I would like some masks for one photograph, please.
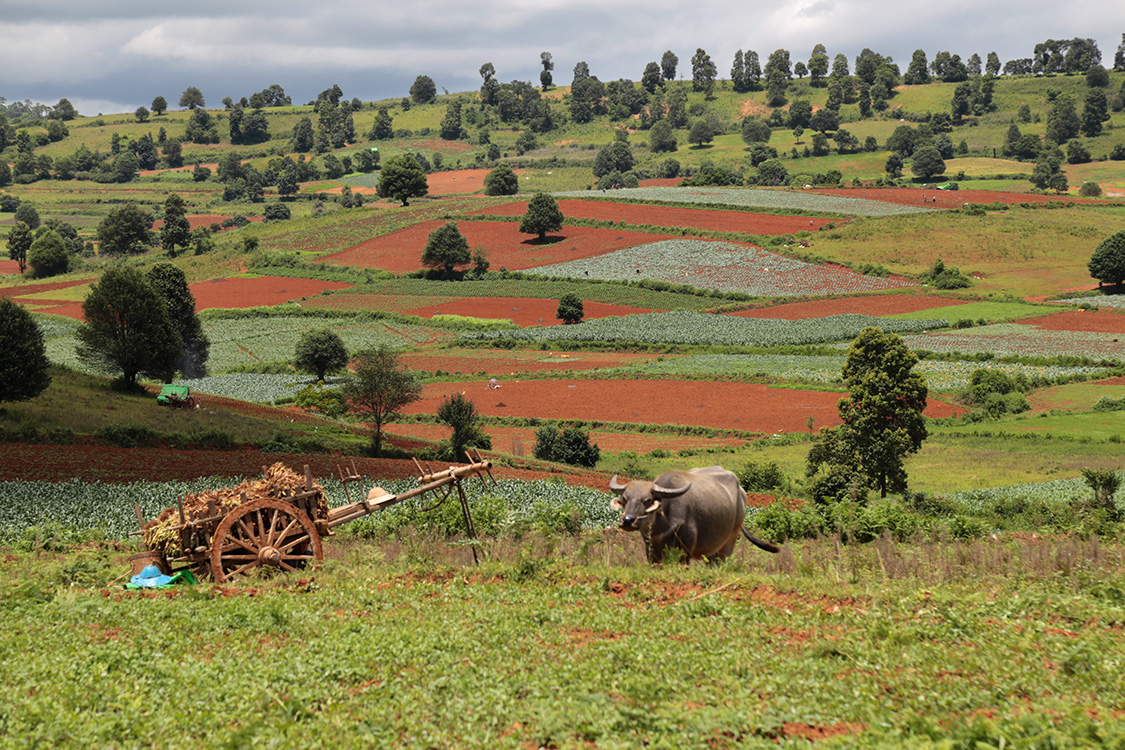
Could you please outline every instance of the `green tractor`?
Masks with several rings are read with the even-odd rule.
[[[192,396],[188,387],[183,385],[165,384],[157,398],[158,405],[165,406],[170,406],[174,408],[181,408],[194,409],[196,405],[194,397]]]

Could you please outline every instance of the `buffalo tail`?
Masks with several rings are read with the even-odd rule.
[[[748,533],[743,526],[740,530],[745,538],[754,545],[765,551],[772,553],[779,553],[781,548],[769,542],[757,538]]]

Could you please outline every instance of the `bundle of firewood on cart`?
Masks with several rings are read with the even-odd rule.
[[[146,522],[138,505],[134,507],[142,530],[132,534],[142,535],[147,551],[130,557],[135,574],[151,564],[167,575],[189,568],[196,578],[209,577],[219,583],[267,568],[293,572],[323,558],[322,537],[333,535],[332,528],[424,493],[438,491],[443,495],[438,505],[452,497],[455,488],[471,536],[475,536],[467,496],[461,483],[466,477],[491,478],[492,463],[477,454],[472,464],[452,466],[440,471],[424,470],[417,460],[419,487],[394,495],[376,486],[363,493],[363,479],[353,465],[348,472],[338,469],[348,502],[332,509],[322,486],[314,480],[307,465],[301,475],[280,462],[264,468],[261,478],[247,480],[234,487],[187,494],[153,520]],[[358,483],[364,499],[352,502],[349,486]]]

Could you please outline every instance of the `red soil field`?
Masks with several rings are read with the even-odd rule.
[[[453,171],[432,173],[426,176],[430,196],[437,196],[478,192],[484,190],[484,177],[492,170],[486,169],[469,169]],[[523,170],[515,172],[520,175]]]
[[[548,234],[546,243],[540,244],[536,237],[520,233],[516,222],[496,222],[469,221],[457,223],[471,248],[483,248],[493,269],[506,267],[512,270],[522,270],[555,263],[597,256],[636,245],[669,239],[662,235],[583,227],[564,226],[561,232]],[[430,233],[446,222],[432,221],[417,224],[405,229],[368,240],[351,248],[320,258],[321,262],[335,265],[378,268],[395,273],[407,273],[422,268],[421,257]]]
[[[205,226],[209,227],[213,224],[220,224],[224,221],[233,217],[231,215],[215,214],[189,214],[184,217],[188,220],[191,229],[193,230],[201,226]],[[153,225],[153,230],[158,231],[163,225],[163,220],[156,220]],[[262,221],[263,217],[246,217],[253,221]]]
[[[685,178],[681,177],[673,178],[658,178],[639,180],[638,186],[643,188],[656,187],[677,187],[682,183]]]
[[[30,445],[0,442],[0,481],[63,481],[76,478],[86,481],[121,482],[190,480],[205,476],[261,476],[262,467],[281,461],[300,472],[307,463],[315,478],[338,476],[338,467],[351,466],[353,462],[360,473],[373,479],[404,479],[417,477],[417,469],[411,460],[377,459],[327,454],[292,454],[243,450],[222,451],[137,448],[130,449],[99,445]],[[610,475],[575,468],[565,473],[541,469],[498,467],[493,470],[494,478],[530,480],[560,478],[569,484],[606,490]],[[344,497],[329,497],[331,504],[344,504]]]
[[[449,373],[471,373],[486,372],[493,374],[532,372],[558,372],[562,374],[569,370],[588,370],[649,362],[661,356],[657,354],[612,352],[577,352],[555,353],[542,351],[473,349],[456,354],[406,353],[400,355],[400,359],[408,368],[431,372],[438,370]],[[667,360],[673,357],[664,355]]]
[[[196,311],[211,308],[246,308],[260,306],[271,306],[308,296],[317,295],[324,291],[352,288],[352,284],[296,278],[267,276],[253,278],[247,277],[221,278],[191,285],[190,289],[196,300]]]
[[[926,190],[919,188],[814,188],[807,191],[819,194],[874,200],[904,205],[927,206],[946,209],[959,208],[966,203],[979,203],[988,204],[997,202],[1005,204],[1064,202],[1099,202],[1093,199],[1076,198],[1072,196],[1054,196],[986,190],[976,190],[968,189],[956,191]]]
[[[96,279],[86,279],[60,282],[32,284],[0,288],[0,297],[15,298],[37,293],[57,290],[88,283]]]
[[[682,449],[718,448],[729,446],[739,447],[746,444],[746,440],[734,437],[724,438],[713,438],[644,433],[627,433],[592,430],[589,438],[604,452],[616,453],[627,450],[643,454],[659,448],[670,452]],[[531,456],[535,445],[536,428],[505,427],[488,425],[483,430],[491,438],[493,448],[499,451],[525,457]],[[434,442],[449,438],[450,430],[446,425],[393,424],[385,428],[393,434],[417,438]]]
[[[893,294],[849,297],[801,302],[794,302],[727,313],[737,317],[800,320],[850,313],[881,316],[913,312],[968,303],[966,301],[927,295]]]
[[[20,270],[18,261],[12,260],[0,260],[0,275],[8,275],[19,274]]]
[[[558,325],[563,323],[555,317],[558,309],[558,301],[554,300],[531,298],[457,298],[438,304],[406,310],[407,314],[428,318],[438,314],[449,314],[481,318],[509,319],[519,326],[546,325]],[[654,312],[649,309],[586,301],[583,305],[584,320],[641,313]]]
[[[772,388],[759,384],[669,380],[537,380],[503,382],[500,389],[489,389],[486,382],[436,383],[423,387],[422,398],[404,409],[404,413],[433,414],[447,396],[460,392],[475,404],[479,413],[489,416],[537,417],[546,419],[689,425],[770,433],[807,431],[806,418],[814,416],[816,428],[840,424],[836,405],[842,394],[835,392]],[[953,416],[964,411],[943,402],[930,399],[925,414],[931,417]]]
[[[773,215],[734,211],[639,205],[601,201],[559,200],[559,206],[565,217],[591,220],[624,222],[628,224],[673,227],[692,227],[706,230],[771,235],[793,233],[804,230],[813,231],[832,221],[841,222],[824,218],[809,219],[805,217]],[[527,201],[522,201],[483,209],[473,212],[481,215],[520,216],[526,213]]]
[[[1075,309],[1042,317],[1027,319],[1018,322],[1022,325],[1031,326],[1043,330],[1117,333],[1125,335],[1125,312],[1118,312],[1105,310],[1089,311]]]

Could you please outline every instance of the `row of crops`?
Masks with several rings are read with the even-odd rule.
[[[209,477],[187,482],[139,482],[115,484],[74,480],[61,482],[31,481],[0,482],[0,496],[6,500],[0,504],[0,540],[12,539],[32,527],[51,525],[83,531],[99,531],[112,538],[123,538],[138,527],[133,504],[138,503],[146,519],[154,518],[186,494],[237,485],[242,479]],[[573,524],[575,528],[603,528],[616,523],[617,513],[610,508],[608,494],[584,487],[575,487],[559,481],[542,480],[529,482],[501,479],[495,487],[484,488],[478,483],[464,483],[475,517],[479,510],[486,525],[546,524],[552,518],[555,524]],[[390,531],[410,525],[423,526],[443,518],[427,519],[422,509],[433,506],[434,498],[421,496],[406,501],[346,527],[357,533]],[[342,483],[331,478],[321,480],[331,504],[344,504],[345,495]],[[377,484],[393,494],[417,487],[414,480],[376,480]]]
[[[643,278],[726,292],[737,292],[763,297],[820,295],[879,290],[912,286],[917,284],[896,279],[867,276],[834,267],[806,263],[750,246],[712,240],[676,239],[644,244],[593,257],[535,268],[536,273],[557,277],[625,281]]]
[[[991,353],[997,356],[1050,357],[1068,356],[1104,360],[1125,361],[1125,343],[1117,333],[1074,331],[1046,330],[1016,323],[1000,323],[981,327],[929,332],[903,336],[904,340],[910,348],[938,352],[958,352],[968,354]]]
[[[7,501],[0,505],[0,541],[10,541],[34,529],[57,528],[77,532],[97,532],[119,540],[138,527],[132,503],[139,504],[146,518],[152,519],[183,495],[237,484],[241,479],[211,477],[188,482],[135,482],[123,485],[74,480],[62,482],[22,481],[0,483],[0,495]],[[494,487],[484,488],[474,483],[465,483],[476,526],[483,534],[533,527],[574,530],[607,528],[617,522],[617,513],[610,506],[608,493],[549,480],[530,481],[502,480]],[[988,513],[999,504],[1022,501],[1061,505],[1089,494],[1089,489],[1080,477],[952,493],[945,498],[951,506],[969,514]],[[459,506],[450,502],[429,513],[433,499],[421,495],[341,528],[347,533],[367,536],[396,531],[411,526],[455,534],[460,529]],[[341,483],[334,479],[320,480],[332,504],[341,504],[346,496]],[[385,480],[376,483],[393,494],[418,486],[412,480]]]
[[[906,320],[847,314],[797,321],[750,318],[707,314],[691,311],[672,311],[589,320],[575,325],[464,333],[458,337],[463,340],[541,342],[551,341],[660,343],[705,346],[762,347],[795,346],[845,341],[853,339],[867,326],[875,326],[885,331],[902,334],[946,327],[950,324],[945,320]]]
[[[665,202],[711,204],[771,209],[785,209],[823,214],[828,213],[853,216],[866,216],[873,217],[932,212],[936,209],[896,204],[874,200],[841,196],[824,195],[790,190],[751,189],[712,187],[664,187],[660,188],[632,188],[613,190],[614,199],[636,200],[650,202]],[[557,197],[590,198],[589,191],[556,192]]]

